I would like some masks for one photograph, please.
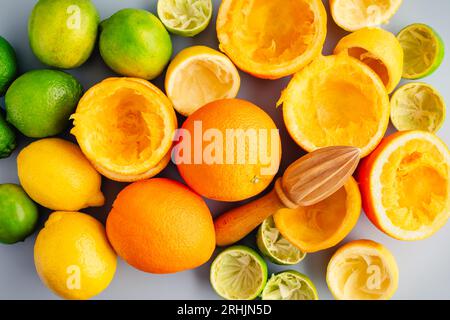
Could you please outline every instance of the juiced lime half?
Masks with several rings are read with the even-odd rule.
[[[420,130],[434,133],[438,131],[444,123],[446,111],[446,105],[444,100],[440,93],[435,88],[428,84],[422,83],[408,83],[397,90],[393,95],[391,99],[391,120],[394,125],[399,131]]]
[[[404,51],[404,66],[403,77],[407,79],[419,79],[431,75],[442,63],[445,53],[445,47],[443,41],[436,31],[429,26],[424,24],[413,24],[406,27],[399,33],[397,37]]]
[[[226,299],[231,300],[252,300],[257,298],[264,288],[267,281],[268,273],[266,262],[253,250],[244,246],[235,246],[227,249],[218,255],[212,264],[210,272],[210,278],[211,284],[217,294]]]
[[[257,245],[262,254],[268,258],[273,263],[281,265],[294,265],[299,263],[305,258],[306,254],[301,251],[290,243],[287,239],[284,238],[276,227],[273,217],[269,217],[260,226],[257,236]]]
[[[263,291],[262,296],[262,300],[319,300],[317,291],[311,280],[306,276],[294,270],[287,271],[276,274],[271,277]]]
[[[212,0],[159,0],[157,8],[159,18],[171,33],[187,37],[192,37],[198,34],[207,28],[212,16],[213,9]]]

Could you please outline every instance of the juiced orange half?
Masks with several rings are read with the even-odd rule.
[[[361,196],[356,182],[352,177],[347,184],[337,192],[330,197],[315,205],[307,207],[301,207],[297,209],[280,209],[274,216],[274,220],[277,228],[283,236],[291,243],[303,252],[311,253],[327,249],[334,246],[344,239],[351,231],[357,222],[361,212]]]
[[[321,0],[223,0],[220,7],[217,20],[217,33],[220,44],[220,49],[227,54],[236,65],[242,70],[260,78],[275,79],[290,75],[302,69],[321,53],[327,32],[327,17],[325,9]]]
[[[352,146],[361,148],[362,157],[366,156],[378,145],[385,133],[389,124],[390,110],[389,98],[383,83],[376,73],[366,65],[358,60],[345,54],[318,58],[303,70],[295,75],[282,95],[279,103],[283,104],[284,121],[291,136],[301,147],[310,152],[322,147],[335,146]]]
[[[170,101],[159,89],[147,81],[134,78],[109,78],[96,85],[86,92],[80,101],[76,112],[72,117],[74,121],[74,127],[71,133],[75,136],[83,152],[101,174],[113,180],[129,182],[152,177],[164,169],[170,160],[170,151],[177,126],[177,121],[174,110]]]

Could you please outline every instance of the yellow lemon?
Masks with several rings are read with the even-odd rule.
[[[76,145],[70,142],[55,138],[38,140],[22,150],[17,159],[18,170],[18,174],[21,184],[29,196],[35,201],[41,205],[53,210],[70,211],[77,211],[83,208],[94,206],[103,206],[105,199],[100,189],[101,185],[101,177],[95,170]]]
[[[79,212],[56,212],[52,213],[37,237],[34,249],[34,257],[37,273],[45,285],[58,295],[66,299],[74,299],[85,300],[97,295],[107,288],[112,280],[116,270],[117,258],[107,239],[105,229],[102,224],[90,216]]]
[[[200,108],[209,103],[218,100],[237,97],[240,86],[240,77],[236,68],[229,58],[223,54],[206,46],[195,46],[182,50],[170,64],[167,71],[165,83],[166,93],[171,100],[176,110],[181,114],[185,116],[189,116]]]
[[[343,52],[351,56],[356,58],[364,63],[377,73],[386,87],[388,94],[392,92],[400,82],[403,71],[403,62],[404,58],[403,49],[395,35],[380,28],[364,28],[353,33],[341,39],[335,49],[336,54]]]

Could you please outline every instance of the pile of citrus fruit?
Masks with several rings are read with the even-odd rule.
[[[328,15],[321,0],[222,0],[215,23],[220,51],[204,46],[189,46],[173,57],[172,36],[193,37],[205,30],[213,19],[212,0],[158,0],[156,15],[142,9],[123,9],[101,22],[97,9],[91,0],[39,0],[29,16],[29,43],[36,58],[53,69],[33,70],[19,75],[15,51],[6,39],[0,36],[0,94],[5,96],[5,116],[0,113],[0,158],[8,158],[17,147],[17,134],[36,139],[17,154],[19,185],[0,184],[0,243],[13,244],[24,240],[37,229],[39,205],[54,211],[38,234],[34,248],[35,268],[44,285],[65,299],[90,299],[106,289],[114,277],[118,256],[140,271],[158,274],[174,273],[196,268],[208,262],[220,241],[216,238],[217,226],[204,198],[233,203],[259,195],[270,186],[279,172],[282,155],[280,132],[271,117],[256,104],[237,98],[242,81],[238,69],[262,79],[276,79],[293,75],[285,91],[272,93],[280,98],[285,126],[293,140],[308,153],[330,146],[355,146],[363,159],[356,173],[332,196],[302,208],[287,201],[259,226],[254,244],[260,253],[248,246],[234,245],[220,252],[210,266],[211,287],[224,299],[319,300],[316,287],[308,277],[292,269],[271,275],[265,259],[280,265],[293,267],[316,252],[334,247],[343,241],[357,224],[362,209],[377,228],[397,240],[412,241],[428,238],[443,228],[450,214],[450,153],[447,145],[435,135],[445,120],[446,106],[441,94],[429,84],[411,81],[397,89],[401,78],[415,80],[428,76],[438,69],[444,57],[444,44],[435,30],[419,22],[406,27],[396,36],[380,27],[395,15],[402,1],[330,0],[331,15],[337,25],[350,33],[340,40],[331,56],[321,55],[327,32]],[[337,250],[327,265],[326,282],[335,299],[390,299],[398,287],[399,269],[392,253],[382,245],[368,239],[349,242]],[[97,42],[103,62],[118,75],[85,89],[75,77],[59,69],[74,69],[84,64],[94,52]],[[106,205],[101,188],[102,176],[115,181],[131,183],[120,192],[110,210],[105,226],[80,210]],[[185,184],[158,176],[172,160]],[[250,227],[244,217],[220,225],[221,231]],[[149,82],[165,72],[165,92]],[[337,173],[330,169],[313,182],[319,186]],[[78,144],[58,138],[68,128]],[[390,119],[398,132],[385,138]]]

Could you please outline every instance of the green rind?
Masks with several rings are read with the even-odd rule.
[[[425,24],[417,23],[408,26],[404,28],[398,33],[397,38],[399,38],[402,33],[409,28],[415,26],[421,26],[430,31],[436,40],[437,44],[437,51],[436,58],[434,62],[428,69],[421,73],[414,76],[408,76],[403,73],[402,78],[410,80],[419,80],[429,76],[433,74],[441,65],[444,59],[445,55],[445,44],[441,36],[431,27]]]
[[[3,116],[2,112],[0,112],[0,159],[6,158],[10,156],[17,146],[15,133],[6,121]]]
[[[34,70],[26,73],[15,80],[6,93],[5,100],[7,116],[7,121],[13,125],[24,135],[33,138],[43,138],[56,135],[60,133],[68,127],[69,123],[69,118],[74,111],[83,93],[83,88],[76,78],[71,75],[61,71],[51,70]]]
[[[0,36],[0,96],[3,96],[17,74],[17,61],[16,54],[13,47],[11,45],[6,39]]]
[[[91,0],[39,0],[32,12],[28,24],[29,41],[33,52],[40,61],[46,65],[64,69],[71,69],[79,67],[87,61],[95,48],[100,20],[100,16],[95,6]],[[76,5],[80,10],[80,27],[76,29],[69,29],[66,25],[74,13],[69,7]]]
[[[273,275],[272,276],[268,281],[261,295],[261,299],[264,300],[269,300],[265,298],[265,293],[266,289],[268,289],[271,284],[276,278],[277,277],[283,276],[285,274],[290,274],[301,279],[303,281],[308,284],[308,285],[313,292],[314,296],[311,300],[319,300],[319,298],[317,290],[314,284],[310,279],[310,278],[303,274],[297,271],[293,270],[289,270],[281,272]]]
[[[13,184],[4,184],[0,186],[0,243],[7,244],[13,244],[25,240],[28,236],[34,232],[38,219],[38,207],[29,197],[20,186]]]
[[[268,276],[268,269],[267,264],[261,256],[254,250],[248,247],[240,245],[238,245],[226,249],[223,251],[216,257],[211,265],[210,272],[210,282],[212,287],[216,294],[223,298],[227,300],[233,300],[229,297],[225,296],[217,290],[213,276],[213,273],[217,266],[217,264],[220,260],[221,256],[226,254],[232,251],[242,251],[248,254],[254,258],[258,262],[261,267],[262,276],[262,280],[260,288],[253,295],[248,297],[244,297],[239,300],[254,300],[259,297],[264,289],[267,282]]]

